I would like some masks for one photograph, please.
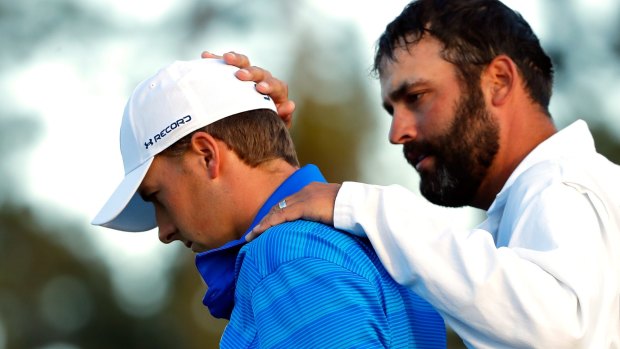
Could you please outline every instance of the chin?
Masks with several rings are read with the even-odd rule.
[[[206,251],[210,249],[206,247],[205,246],[194,243],[193,243],[191,247],[191,250],[195,253],[199,253],[204,252]]]
[[[457,186],[447,186],[446,183],[439,183],[435,181],[428,182],[423,179],[420,184],[420,191],[423,197],[424,197],[430,202],[436,205],[455,208],[467,206],[470,204],[475,193],[474,186],[455,185],[458,183],[449,183],[449,184]]]

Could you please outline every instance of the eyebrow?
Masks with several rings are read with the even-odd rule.
[[[419,86],[428,83],[428,80],[423,79],[419,79],[414,81],[403,81],[394,91],[390,92],[388,96],[390,100],[396,101],[402,99],[411,89]]]
[[[398,101],[403,99],[411,89],[428,83],[428,80],[424,79],[420,79],[412,81],[404,81],[395,89],[388,94],[388,99],[383,101],[383,105],[384,109],[389,111],[391,108],[390,104],[388,104],[387,100],[393,101]]]

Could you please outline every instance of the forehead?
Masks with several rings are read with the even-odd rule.
[[[397,47],[394,51],[394,60],[384,59],[379,79],[381,84],[382,96],[387,97],[392,92],[404,85],[411,85],[420,82],[427,82],[438,81],[455,76],[454,66],[440,56],[444,45],[440,41],[430,36],[425,36],[416,43],[408,45],[402,45]]]
[[[141,192],[146,190],[151,189],[152,186],[156,186],[159,182],[164,181],[168,178],[168,168],[173,157],[159,154],[156,155],[140,185],[138,189]]]

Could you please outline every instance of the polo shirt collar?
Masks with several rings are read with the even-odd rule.
[[[235,280],[235,265],[237,255],[242,246],[246,244],[245,236],[265,217],[272,207],[285,198],[299,191],[304,187],[312,182],[327,182],[316,165],[306,165],[296,171],[281,184],[266,201],[258,212],[249,228],[240,239],[231,241],[218,248],[196,254],[195,262],[197,269],[208,287],[207,291],[203,299],[203,304],[208,307],[212,315],[217,318],[230,318],[234,304]]]

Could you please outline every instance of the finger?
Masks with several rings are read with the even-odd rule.
[[[269,72],[263,72],[264,75],[262,80],[258,83],[256,87],[257,91],[263,94],[269,95],[274,101],[278,107],[282,104],[289,102],[288,95],[288,86],[285,82],[273,77]],[[287,109],[291,107],[290,105],[287,105]],[[293,108],[294,110],[294,103]]]
[[[278,108],[278,113],[281,114],[293,114],[295,110],[296,106],[293,100],[287,100],[279,105]]]
[[[277,106],[277,110],[278,114],[280,117],[284,122],[289,130],[292,126],[293,114],[295,109],[295,105],[293,101],[289,100],[285,102],[278,105]]]
[[[270,227],[264,228],[263,228],[261,223],[258,223],[247,235],[246,233],[245,240],[248,242],[252,241],[259,236],[267,229]]]
[[[270,228],[274,226],[287,221],[281,209],[276,206],[260,221],[246,236],[246,241],[252,241],[257,237]]]
[[[272,86],[266,81],[261,81],[256,84],[256,90],[263,94],[271,97],[276,105],[277,113],[289,129],[292,125],[293,115],[295,109],[295,105],[293,101],[286,99],[288,98],[286,90],[282,87],[278,87],[278,92],[273,92]],[[236,77],[244,81],[259,81],[263,76],[263,75],[268,73],[259,69],[254,71],[254,76],[249,70],[244,68],[239,70],[235,73]],[[281,82],[274,78],[268,79],[275,82],[277,87]]]
[[[273,88],[271,84],[267,81],[260,81],[256,86],[257,91],[263,94],[268,95],[272,94]]]
[[[273,78],[271,74],[268,70],[259,67],[253,66],[247,66],[239,70],[236,74],[237,78],[246,81],[253,81],[258,83],[261,82],[265,82],[264,87],[269,88],[271,84],[279,80]],[[266,93],[264,92],[259,90],[259,92]]]
[[[224,60],[227,64],[235,66],[239,68],[246,68],[250,67],[250,61],[248,57],[242,54],[231,51],[231,52],[224,53],[223,58]]]
[[[248,68],[242,68],[235,72],[235,76],[240,80],[245,81],[253,81],[262,86],[256,89],[263,94],[269,94],[271,91],[271,87],[269,83],[263,80],[271,77],[269,72],[256,70],[252,70]]]
[[[251,241],[260,235],[265,231],[270,228],[281,223],[293,221],[299,219],[301,215],[297,212],[295,212],[295,206],[291,203],[291,199],[287,198],[286,200],[286,204],[282,209],[279,203],[271,208],[269,212],[246,236],[246,241]]]
[[[265,71],[260,73],[263,74],[263,75],[257,87],[258,91],[264,94],[268,94],[276,101],[284,102],[284,101],[288,100],[288,87],[287,83],[272,76],[270,72]],[[258,75],[260,72],[256,72],[254,74]]]
[[[211,58],[222,59],[222,56],[206,51],[203,51],[201,54],[201,58]]]
[[[285,82],[273,77],[269,71],[259,67],[252,66],[250,67],[242,68],[235,73],[236,77],[244,81],[252,81],[256,82],[256,90],[262,94],[270,96],[276,105],[278,115],[285,123],[287,128],[291,128],[295,106],[294,102],[288,99],[288,86]]]

